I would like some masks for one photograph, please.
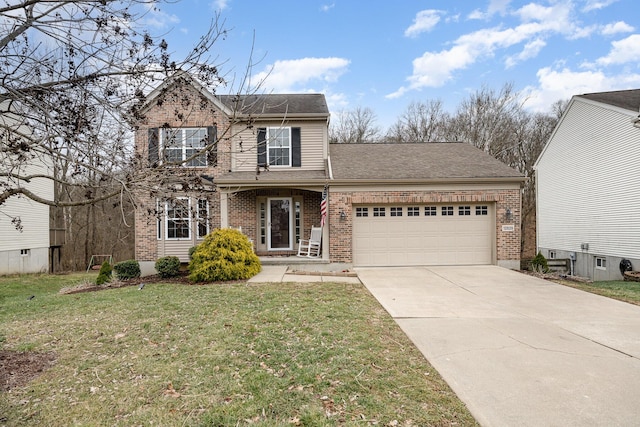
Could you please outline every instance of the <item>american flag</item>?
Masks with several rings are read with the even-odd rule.
[[[320,207],[321,216],[321,220],[320,223],[321,227],[324,227],[326,220],[328,204],[328,185],[325,185],[323,190],[321,202]]]

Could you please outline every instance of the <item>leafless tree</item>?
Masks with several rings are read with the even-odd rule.
[[[445,142],[447,136],[446,131],[446,126],[450,118],[448,114],[443,107],[442,101],[438,100],[425,102],[412,102],[397,121],[389,130],[386,135],[386,140],[390,142]]]
[[[130,188],[137,181],[132,167],[132,145],[131,122],[136,119],[136,106],[140,104],[149,87],[157,85],[159,79],[179,69],[189,71],[205,84],[213,86],[223,83],[222,79],[207,53],[217,39],[226,33],[214,19],[209,30],[182,60],[173,60],[166,40],[150,33],[139,25],[156,4],[140,0],[117,0],[45,1],[18,0],[0,5],[0,116],[11,116],[14,120],[0,122],[0,208],[11,197],[28,197],[38,202],[54,206],[72,206],[88,204],[118,196],[126,197]],[[30,191],[26,183],[36,178],[52,180],[57,185],[73,188],[74,198],[44,198]],[[51,170],[38,176],[27,173],[26,165],[37,159],[50,162]]]
[[[353,110],[339,112],[330,126],[329,133],[329,139],[331,143],[372,143],[379,142],[381,135],[381,130],[376,124],[377,118],[374,112],[369,108],[363,108],[359,107]]]

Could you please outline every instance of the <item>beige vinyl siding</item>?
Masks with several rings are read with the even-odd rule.
[[[301,167],[297,169],[306,170],[324,170],[324,161],[326,133],[326,121],[292,121],[285,124],[278,122],[256,122],[251,129],[244,129],[233,135],[232,164],[232,171],[255,171],[257,164],[257,133],[259,128],[274,127],[282,126],[285,127],[301,127]]]
[[[0,251],[15,250],[34,248],[49,248],[49,207],[25,197],[10,197],[0,208]],[[28,189],[37,195],[48,200],[53,200],[53,182],[45,179],[34,179],[27,183],[21,183]],[[32,164],[22,170],[21,174],[49,174],[47,165]],[[15,229],[15,225],[10,222],[13,217],[20,217],[22,228],[21,232]]]
[[[631,125],[632,112],[626,113],[612,107],[608,108],[592,102],[575,98],[537,164],[538,213],[538,247],[580,252],[582,243],[589,243],[589,253],[640,259],[640,174],[640,130]]]

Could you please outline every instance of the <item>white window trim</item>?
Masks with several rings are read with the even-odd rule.
[[[165,201],[164,206],[164,235],[165,240],[178,241],[184,241],[191,240],[192,234],[193,233],[192,226],[191,203],[191,199],[188,197],[176,197],[171,200],[187,200],[188,204],[188,214],[187,218],[188,224],[189,236],[185,237],[175,238],[169,237],[168,226],[169,219],[168,215],[169,209],[169,200]]]
[[[292,134],[291,127],[267,127],[266,132],[266,164],[269,165],[269,168],[290,168],[292,164]],[[270,151],[271,147],[271,143],[276,141],[271,136],[271,132],[276,130],[279,131],[286,130],[288,133],[288,147],[272,147],[275,148],[287,148],[289,153],[288,158],[288,163],[279,165],[271,164]]]
[[[607,261],[606,257],[602,257],[596,256],[595,259],[595,268],[599,270],[607,270]],[[600,261],[600,266],[598,265],[598,261]]]
[[[165,131],[180,132],[181,136],[180,138],[181,144],[181,162],[185,162],[180,164],[181,167],[198,168],[204,168],[208,166],[208,161],[206,153],[199,154],[199,156],[204,156],[204,165],[189,165],[186,163],[187,155],[186,132],[191,131],[196,131],[205,130],[205,138],[208,138],[208,129],[205,127],[185,127],[183,128],[171,128],[167,129],[163,128],[159,128],[159,144],[162,155],[159,157],[162,162],[166,161],[165,157],[166,149],[174,149],[172,148],[165,147],[165,142],[164,137]],[[201,150],[206,149],[207,145],[207,140],[201,148]]]

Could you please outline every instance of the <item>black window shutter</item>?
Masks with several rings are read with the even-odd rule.
[[[292,156],[291,161],[292,167],[301,167],[301,127],[294,127],[291,129],[292,141]]]
[[[150,167],[157,167],[159,163],[159,128],[149,128],[148,133],[148,158]]]
[[[218,162],[217,143],[217,126],[208,126],[207,129],[207,163],[209,167],[217,166]]]
[[[263,167],[267,167],[266,160],[267,156],[266,155],[267,146],[266,139],[266,128],[258,128],[257,141],[257,162],[258,166]]]

